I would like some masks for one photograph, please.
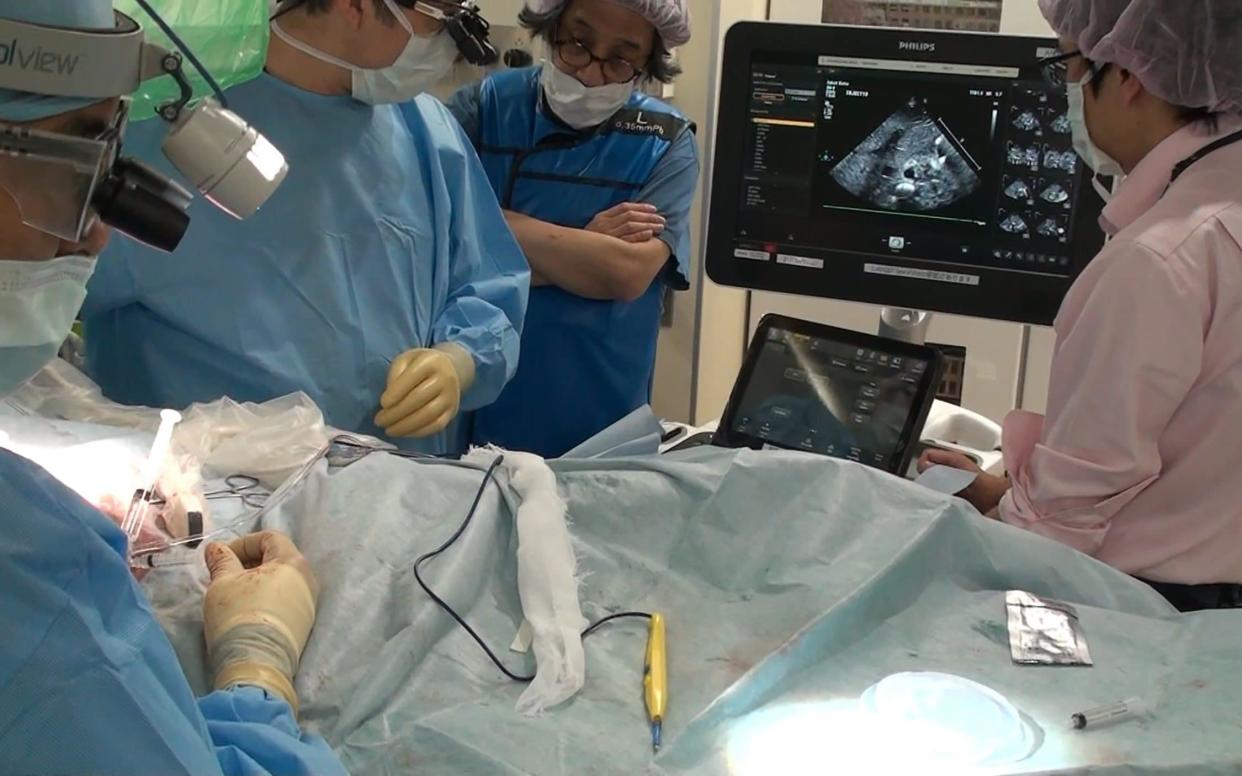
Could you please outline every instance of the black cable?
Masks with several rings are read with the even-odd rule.
[[[454,533],[440,546],[416,559],[413,566],[413,571],[416,581],[426,594],[460,626],[475,641],[501,673],[511,680],[518,682],[531,682],[536,677],[518,674],[508,669],[480,635],[446,602],[436,594],[422,578],[420,569],[424,563],[444,553],[462,536],[473,520],[488,485],[495,482],[495,473],[504,460],[503,455],[498,455],[488,468],[464,520]],[[642,612],[620,612],[605,617],[592,624],[582,632],[581,637],[585,639],[606,624],[624,618],[638,618],[650,620],[653,615]]]
[[[228,103],[222,89],[208,70],[201,62],[190,48],[156,11],[152,8],[146,0],[135,0],[138,4],[153,20],[200,73],[215,94],[222,108],[228,108]]]
[[[414,562],[413,571],[416,581],[424,591],[435,603],[455,620],[475,641],[502,673],[513,681],[524,682],[533,681],[534,677],[515,674],[504,665],[493,651],[472,627],[446,602],[433,592],[421,577],[420,569],[425,562],[442,554],[460,538],[473,520],[488,484],[494,481],[494,474],[503,461],[503,455],[498,455],[487,469],[482,482],[464,521],[445,543],[436,549],[421,556]]]
[[[652,619],[652,614],[643,612],[622,612],[605,617],[590,625],[580,636],[584,639],[589,636],[604,625],[615,620],[626,618],[637,618],[649,620]]]

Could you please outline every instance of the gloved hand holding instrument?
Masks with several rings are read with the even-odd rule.
[[[296,717],[299,702],[292,683],[315,620],[318,585],[308,563],[287,536],[272,530],[240,538],[227,545],[214,543],[205,550],[211,580],[204,600],[204,632],[215,690],[243,685],[259,687],[289,702]]]

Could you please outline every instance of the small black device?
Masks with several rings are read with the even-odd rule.
[[[477,66],[490,66],[499,60],[499,54],[490,41],[490,23],[482,16],[476,0],[395,0],[399,6],[417,10],[442,22],[445,29],[454,41],[460,54],[469,64]],[[301,0],[286,0],[273,18],[278,17],[300,4]]]
[[[722,447],[777,448],[798,450],[854,461],[901,476],[906,473],[940,381],[941,357],[935,349],[779,315],[767,315],[760,321],[721,422],[710,443]]]
[[[1091,172],[1075,154],[1065,88],[1045,80],[1040,61],[1058,50],[1054,39],[938,31],[742,22],[729,30],[725,45],[706,266],[709,277],[725,285],[1036,324],[1050,324],[1072,282],[1102,247],[1104,236],[1097,222],[1103,203],[1091,185]]]
[[[145,164],[129,157],[118,157],[96,188],[92,198],[92,205],[102,222],[122,233],[157,250],[168,252],[174,251],[189,227],[190,219],[188,209],[194,196],[178,183]]]
[[[664,452],[671,453],[693,448],[712,445],[715,434],[712,432],[702,432],[691,436]]]
[[[533,55],[527,50],[519,48],[511,48],[504,53],[503,60],[506,67],[513,69],[518,69],[532,66],[534,63]]]
[[[476,3],[472,1],[445,4],[454,8],[445,13],[444,26],[455,42],[461,55],[473,66],[490,66],[498,61],[499,55],[489,38],[490,24],[481,14]]]

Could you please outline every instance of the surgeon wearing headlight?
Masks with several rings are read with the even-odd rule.
[[[337,428],[385,436],[408,448],[436,454],[463,451],[457,415],[492,403],[515,370],[530,274],[472,148],[449,112],[423,92],[446,73],[461,52],[477,55],[470,33],[486,27],[469,4],[442,0],[288,0],[274,15],[265,73],[225,92],[230,104],[286,155],[290,171],[283,185],[255,215],[239,223],[202,203],[191,206],[192,223],[174,262],[132,241],[115,241],[92,282],[83,312],[88,371],[109,398],[123,403],[177,408],[225,396],[242,401],[261,401],[298,391],[307,393]],[[126,138],[130,153],[158,163],[158,127],[138,124]],[[410,100],[405,121],[395,105]]]
[[[448,105],[474,141],[495,192],[534,272],[518,372],[496,403],[474,415],[472,441],[558,457],[649,401],[665,290],[688,289],[690,250],[690,212],[700,171],[692,124],[677,109],[642,92],[639,85],[669,82],[680,72],[669,51],[690,39],[690,14],[685,0],[530,0],[519,17],[522,24],[548,46],[548,57],[542,66],[502,72],[460,91]]]
[[[1004,521],[1063,542],[1150,583],[1181,610],[1242,606],[1242,355],[1242,55],[1242,5],[1233,0],[1040,0],[1042,11],[1061,38],[1061,54],[1044,62],[1050,78],[1067,86],[1076,149],[1099,175],[1125,175],[1104,211],[1101,224],[1111,239],[1073,285],[1059,312],[1046,418],[1020,411],[1007,418],[1003,444],[1009,479],[982,475],[965,495],[980,509]],[[966,458],[932,451],[920,463],[975,468]]]
[[[0,706],[0,771],[23,774],[343,774],[344,768],[322,739],[303,734],[298,726],[293,678],[315,618],[317,586],[310,568],[287,537],[270,531],[206,549],[211,581],[206,594],[204,633],[216,691],[196,699],[144,594],[130,573],[126,538],[118,526],[32,462],[0,448]],[[54,94],[0,87],[0,397],[13,390],[54,358],[75,317],[98,254],[110,237],[91,198],[91,183],[115,161],[126,109],[121,98],[73,94],[82,81],[70,79],[51,84]],[[0,0],[0,61],[12,69],[32,61],[31,40],[68,31],[79,41],[101,42],[141,28],[113,12],[111,0]],[[91,56],[57,48],[54,53],[90,67]],[[28,77],[11,69],[0,75],[0,84]],[[76,232],[71,240],[55,232]]]

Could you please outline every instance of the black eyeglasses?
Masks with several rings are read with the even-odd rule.
[[[596,57],[586,45],[577,39],[571,38],[554,42],[553,47],[557,55],[564,64],[578,72],[596,62],[600,63],[602,73],[606,81],[611,84],[627,83],[635,80],[642,74],[643,70],[627,60],[619,57],[602,58]]]
[[[1045,79],[1050,85],[1057,87],[1064,87],[1068,80],[1068,63],[1071,59],[1084,56],[1079,50],[1039,59],[1038,64],[1042,71]]]

